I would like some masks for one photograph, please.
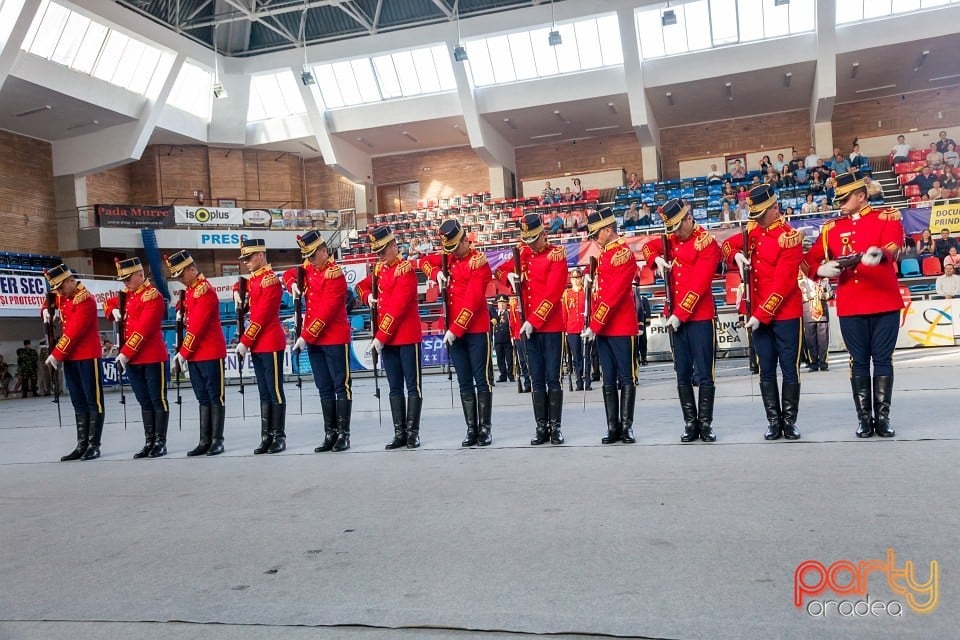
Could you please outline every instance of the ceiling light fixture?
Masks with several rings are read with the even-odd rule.
[[[930,54],[930,50],[923,50],[913,70],[915,72],[919,71],[919,70],[923,65]]]
[[[607,105],[608,108],[612,113],[617,114],[617,110],[616,106],[614,102],[608,102]]]
[[[305,29],[305,25],[307,14],[307,6],[306,3],[301,16],[300,29],[300,38],[303,49],[304,57],[304,61],[301,73],[301,81],[304,86],[316,84],[316,80],[311,71],[308,63],[306,46]]]
[[[560,33],[556,28],[555,17],[555,8],[554,1],[551,0],[551,5],[552,23],[551,30],[548,35],[548,44],[551,46],[558,46],[562,44],[562,37]]]
[[[792,78],[792,72],[786,72],[784,75],[783,85],[788,88],[791,86]]]
[[[672,93],[673,92],[666,92],[665,96],[666,96],[667,101],[670,106],[674,106],[674,99]]]
[[[220,23],[215,23],[214,26],[212,42],[213,46],[215,69],[214,77],[212,87],[212,91],[216,99],[224,99],[228,98],[228,94],[219,78],[219,72],[217,48],[217,31]]]
[[[367,140],[364,137],[360,136],[356,136],[356,141],[371,149],[375,147],[373,145]]]
[[[886,89],[894,88],[898,85],[894,84],[886,84],[888,85],[883,85],[875,87],[868,88],[856,90],[855,93],[859,94],[871,92]]]
[[[787,6],[790,4],[790,0],[774,0],[774,6]]]
[[[732,99],[733,92],[732,87],[733,87],[732,82],[726,82],[724,86],[725,86],[725,90],[726,96]]]
[[[943,76],[933,77],[928,80],[930,82],[937,82],[947,80],[951,80],[955,79],[960,78],[960,74],[952,74]]]
[[[529,137],[532,140],[562,136],[562,132],[556,132],[558,133],[542,134]]]
[[[316,153],[319,152],[319,149],[314,147],[311,145],[305,142],[301,141],[300,144],[311,151]]]
[[[407,131],[402,131],[401,134],[409,140],[415,143],[418,143],[418,139],[412,135]]]
[[[588,132],[593,132],[613,129],[617,129],[621,126],[617,124],[601,126],[596,127],[586,128],[585,131]]]
[[[511,118],[507,117],[508,118],[503,118],[503,122],[509,127],[512,129],[516,130],[517,129],[516,125],[512,122]]]
[[[666,4],[666,8],[661,15],[661,22],[663,27],[675,25],[677,24],[677,20],[676,16],[675,11],[669,8],[670,4],[668,0]]]
[[[15,117],[23,117],[47,111],[52,109],[51,105],[45,105],[21,112],[15,114]]]
[[[571,124],[569,120],[568,120],[563,116],[559,110],[554,110],[554,116],[562,122],[567,125]]]
[[[99,124],[99,120],[92,120],[84,122],[78,123],[67,127],[67,130],[70,131],[90,126]]]
[[[455,3],[457,32],[457,44],[453,50],[453,57],[456,62],[465,62],[468,58],[468,54],[462,43],[460,31],[459,3]]]
[[[853,79],[857,77],[860,64],[859,62],[853,62],[851,66],[850,78]]]

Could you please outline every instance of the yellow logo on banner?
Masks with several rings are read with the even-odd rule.
[[[937,234],[943,229],[947,229],[951,231],[960,231],[960,204],[942,204],[934,205],[931,209],[929,228],[933,234]]]

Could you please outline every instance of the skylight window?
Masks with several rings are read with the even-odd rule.
[[[275,73],[255,76],[251,77],[247,122],[254,122],[306,113],[306,108],[295,77],[291,69],[287,69]],[[355,83],[352,88],[357,91]]]
[[[456,90],[456,84],[447,50],[442,44],[365,58],[360,58],[316,66],[313,70],[325,108],[330,109],[378,102],[393,99]]]
[[[208,70],[188,61],[184,63],[176,80],[167,101],[167,104],[192,114],[206,121],[211,121],[211,106],[213,97],[211,91],[213,74]]]
[[[43,0],[21,46],[23,50],[74,70],[100,79],[138,94],[145,95],[151,86],[155,74],[163,74],[168,65],[160,64],[162,58],[171,59],[173,55],[164,53],[143,41],[128,36],[49,0]]]
[[[622,64],[623,56],[620,44],[620,34],[616,14],[596,19],[591,19],[470,41],[464,43],[468,56],[467,62],[474,86],[487,86],[581,71],[591,69]],[[562,43],[554,47],[548,43],[549,32],[554,29],[561,33]]]
[[[867,20],[886,17],[897,14],[908,13],[937,8],[954,4],[960,4],[960,0],[845,0],[836,4],[836,24],[845,24]]]

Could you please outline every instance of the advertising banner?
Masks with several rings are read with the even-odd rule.
[[[35,316],[39,317],[39,309],[43,305],[47,289],[45,278],[41,275],[36,276],[20,275],[0,275],[0,311],[20,311],[24,313],[15,315]],[[9,312],[4,315],[14,315]]]
[[[952,232],[960,231],[960,203],[952,203],[950,204],[941,204],[935,205],[931,208],[930,213],[929,227],[934,235],[939,234],[942,229],[946,229]]]
[[[241,226],[243,222],[243,208],[197,207],[174,206],[176,224],[223,226]]]
[[[269,210],[259,209],[245,209],[243,212],[243,227],[265,228],[269,228],[272,223],[273,217]]]
[[[108,227],[162,228],[174,227],[173,207],[168,206],[96,204],[95,209],[98,225]]]

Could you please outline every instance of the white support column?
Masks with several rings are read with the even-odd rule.
[[[810,108],[811,136],[812,143],[821,157],[831,156],[834,146],[832,131],[832,117],[837,91],[837,79],[836,58],[837,54],[836,11],[836,0],[819,0],[817,7],[817,62]]]
[[[222,144],[233,144],[242,145],[246,144],[247,119],[249,106],[251,76],[245,72],[241,62],[221,57],[219,80],[227,93],[227,98],[212,100],[211,120],[207,129],[207,140]]]
[[[660,179],[659,131],[653,111],[645,92],[643,65],[641,61],[633,7],[620,8],[617,13],[624,61],[624,79],[627,90],[632,125],[641,147],[642,161],[642,177],[644,181],[654,181]],[[633,168],[623,167],[628,173]]]
[[[25,0],[19,13],[13,13],[18,2],[14,0],[10,5],[0,9],[0,88],[1,90],[13,66],[20,51],[20,47],[40,5],[40,0]],[[0,5],[6,4],[0,1]]]
[[[161,76],[165,80],[151,88],[138,118],[132,122],[76,137],[53,141],[53,155],[54,175],[59,176],[72,174],[85,175],[108,169],[140,158],[151,136],[187,55],[180,52]]]

